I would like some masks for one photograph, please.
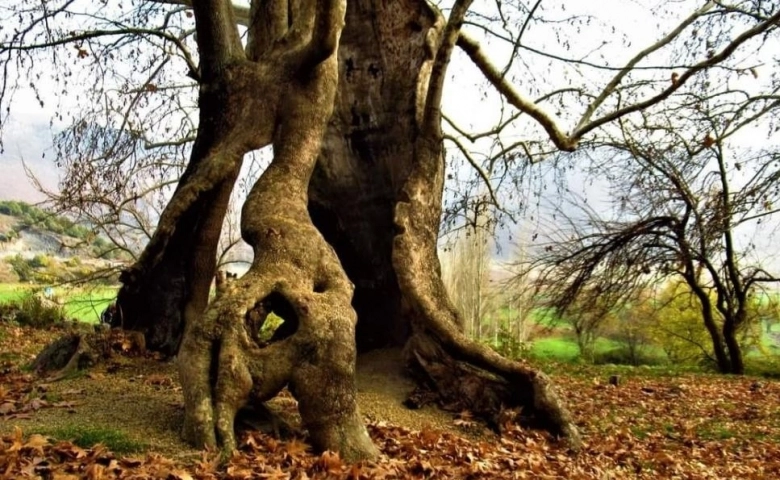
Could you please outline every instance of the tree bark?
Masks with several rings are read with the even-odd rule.
[[[438,239],[444,167],[440,142],[432,144],[420,136],[428,86],[441,22],[423,1],[403,0],[386,5],[368,0],[349,2],[346,27],[340,50],[340,83],[335,110],[310,187],[310,210],[313,221],[336,250],[356,288],[353,304],[358,314],[357,341],[359,351],[385,346],[405,345],[407,365],[423,387],[435,394],[441,405],[453,410],[470,410],[497,426],[504,411],[524,405],[527,420],[566,438],[577,448],[580,436],[546,376],[504,358],[466,338],[458,328],[463,323],[444,290],[436,249]]]
[[[119,276],[122,285],[117,298],[117,314],[112,317],[112,326],[144,333],[148,349],[170,356],[175,355],[178,350],[184,325],[183,314],[186,308],[202,311],[207,307],[211,282],[215,272],[215,260],[221,229],[234,183],[240,169],[240,161],[213,190],[202,195],[177,221],[176,229],[162,255],[154,261],[149,255]],[[200,161],[205,159],[197,147],[193,152],[190,165],[179,183],[185,185]]]
[[[729,370],[722,373],[730,373],[740,375],[744,374],[744,362],[740,345],[737,338],[736,325],[741,323],[732,318],[726,318],[723,327],[723,338],[728,352],[729,366]]]
[[[290,54],[268,63],[262,54],[250,68],[266,73],[254,82],[255,96],[275,95],[281,105],[274,119],[274,159],[250,192],[242,210],[241,235],[253,248],[254,260],[248,272],[218,295],[203,316],[198,310],[186,311],[186,327],[177,362],[185,398],[184,438],[196,445],[220,446],[226,454],[236,449],[234,422],[239,409],[248,405],[256,406],[278,394],[286,385],[298,400],[301,416],[316,449],[337,451],[349,461],[375,458],[378,452],[371,441],[358,410],[355,377],[355,314],[350,305],[353,289],[334,251],[314,226],[307,211],[309,182],[321,148],[323,134],[331,117],[338,80],[337,48],[346,6],[344,0],[324,0],[297,10],[284,40],[273,42]],[[269,344],[261,343],[256,334],[272,311],[285,320]]]
[[[701,307],[704,325],[710,336],[713,346],[713,350],[716,360],[718,370],[722,373],[729,373],[731,369],[731,363],[724,342],[717,324],[715,320],[714,310],[707,293],[698,283],[695,277],[689,275],[684,277],[689,286],[699,300]],[[690,267],[689,271],[694,271]]]
[[[402,298],[392,264],[393,212],[397,195],[413,165],[413,145],[418,127],[415,116],[417,99],[428,75],[426,39],[436,19],[429,7],[419,0],[399,0],[390,4],[373,0],[348,1],[345,30],[342,35],[339,54],[339,84],[334,113],[326,133],[321,154],[310,185],[309,211],[315,224],[329,243],[335,248],[349,277],[355,285],[354,307],[358,314],[357,343],[360,351],[391,346],[401,347],[409,337],[410,325],[401,308]]]
[[[216,123],[222,132],[208,151],[244,151],[263,142],[248,135],[246,127],[265,128],[272,117],[275,159],[253,189],[242,213],[242,235],[254,248],[255,258],[249,273],[218,296],[206,312],[184,286],[168,301],[175,313],[168,319],[167,304],[152,300],[141,313],[152,326],[162,318],[180,327],[183,319],[187,325],[179,355],[179,368],[185,395],[185,437],[197,445],[221,445],[226,451],[235,447],[233,423],[237,409],[269,399],[288,383],[299,401],[302,416],[317,448],[338,450],[348,459],[371,458],[376,454],[360,418],[355,401],[354,366],[356,348],[363,351],[386,346],[405,346],[405,360],[413,375],[448,408],[475,412],[498,426],[504,412],[523,405],[524,418],[568,439],[576,448],[580,437],[547,377],[467,339],[460,331],[461,319],[444,291],[436,250],[444,173],[441,139],[421,135],[433,62],[444,22],[423,0],[357,0],[348,2],[347,27],[342,36],[338,62],[331,58],[308,75],[305,68],[277,62],[262,75],[248,67],[214,72],[201,96],[221,100],[201,103],[201,126]],[[180,211],[160,227],[162,240],[154,241],[143,259],[172,279],[158,281],[134,298],[145,300],[160,291],[171,293],[170,286],[213,273],[213,263],[205,262],[209,247],[202,234],[192,242],[204,252],[204,265],[191,265],[175,250],[192,231],[185,220],[201,199],[213,209],[215,201],[206,196],[230,179],[225,175],[216,182],[196,166],[214,159],[192,155],[195,180],[182,178],[182,187],[195,202],[180,201],[170,209]],[[270,345],[260,344],[253,335],[271,310],[286,320]],[[138,277],[125,283],[146,285],[154,268],[137,268]],[[261,42],[255,43],[249,56],[264,61]],[[275,34],[259,30],[255,34],[270,41]],[[237,109],[218,109],[229,98]],[[335,113],[326,124],[336,94]],[[358,323],[349,305],[350,299],[360,319]],[[247,112],[272,112],[258,118]],[[316,172],[311,171],[319,154]]]

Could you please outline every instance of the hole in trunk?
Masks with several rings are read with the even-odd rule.
[[[254,308],[246,313],[245,320],[245,325],[250,335],[257,344],[261,346],[288,338],[298,330],[299,320],[291,304],[279,292],[273,292],[265,298],[257,303]]]

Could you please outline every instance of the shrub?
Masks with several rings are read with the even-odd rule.
[[[660,365],[665,363],[665,359],[659,356],[650,354],[642,350],[633,350],[625,346],[623,346],[603,352],[598,352],[594,354],[593,363],[597,365],[611,364],[616,365],[626,365],[639,366],[643,365],[652,366]]]
[[[14,303],[9,307],[16,309],[14,320],[19,324],[36,328],[47,328],[62,323],[66,320],[65,313],[62,307],[51,301],[34,294],[28,294],[20,300]]]
[[[0,214],[3,214],[13,216],[21,216],[22,210],[18,202],[12,201],[4,201],[0,203]]]
[[[506,328],[503,326],[498,329],[495,339],[491,339],[488,343],[489,346],[498,353],[508,358],[517,359],[529,357],[530,349],[530,345],[526,342],[520,341]]]
[[[47,256],[43,254],[38,254],[26,262],[30,267],[34,269],[43,268],[49,266],[51,263],[51,259]]]
[[[780,379],[780,356],[763,356],[765,357],[749,358],[745,358],[745,368],[747,374],[761,376],[774,379]]]
[[[17,256],[10,257],[5,260],[12,266],[12,268],[19,278],[19,280],[25,282],[33,280],[34,274],[33,269],[23,257],[19,254],[15,255]]]

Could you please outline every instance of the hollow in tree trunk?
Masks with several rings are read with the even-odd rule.
[[[227,179],[225,157],[236,165],[245,151],[267,144],[273,131],[274,161],[252,190],[242,213],[242,233],[256,253],[248,275],[233,284],[205,311],[185,293],[180,296],[178,326],[184,318],[187,326],[178,357],[186,404],[185,436],[196,445],[219,444],[227,450],[234,448],[233,419],[240,406],[269,399],[287,384],[299,400],[302,417],[317,448],[338,450],[346,459],[370,458],[376,454],[356,409],[354,380],[355,336],[358,350],[404,345],[406,365],[422,385],[450,409],[468,409],[496,423],[502,410],[522,406],[532,420],[577,445],[580,437],[545,375],[503,358],[460,333],[459,318],[442,285],[436,252],[444,172],[441,139],[437,118],[445,63],[432,81],[444,20],[422,0],[388,2],[350,1],[338,62],[332,56],[312,70],[310,58],[291,55],[273,58],[249,47],[252,64],[224,62],[213,73],[206,67],[201,91],[201,135],[215,135],[214,147],[203,150],[201,163],[222,167],[195,167],[194,180],[185,178],[143,259],[152,264],[175,254],[176,236],[189,208]],[[272,344],[264,345],[254,335],[272,310],[285,320]],[[180,278],[213,273],[213,266],[171,264],[183,271]],[[147,321],[158,321],[166,312],[156,302]],[[208,32],[199,32],[199,44],[208,49]],[[142,269],[137,284],[143,284],[153,269]],[[324,134],[338,85],[334,116]],[[358,314],[357,333],[350,299]],[[211,56],[200,52],[206,66]],[[319,154],[318,167],[312,178],[312,170]],[[449,30],[450,51],[455,38]],[[236,108],[218,108],[221,102]]]
[[[504,410],[522,406],[532,422],[570,440],[572,447],[580,444],[577,430],[545,375],[508,360],[463,336],[458,326],[462,324],[443,287],[436,250],[439,228],[444,167],[440,138],[421,138],[422,123],[441,20],[423,1],[401,0],[388,7],[361,0],[349,3],[346,28],[341,41],[340,87],[335,111],[310,188],[310,211],[317,227],[336,250],[356,290],[353,304],[358,314],[358,350],[405,345],[406,363],[420,384],[439,399],[440,404],[453,410],[470,410],[497,426]],[[366,4],[370,4],[376,15],[365,16]]]
[[[287,385],[298,401],[301,417],[315,448],[336,450],[348,461],[373,458],[377,455],[358,410],[355,380],[355,313],[350,304],[354,287],[345,274],[334,251],[311,222],[307,209],[308,186],[321,146],[323,134],[331,116],[338,79],[337,43],[343,24],[344,0],[320,1],[315,8],[297,12],[291,32],[310,30],[310,40],[297,46],[286,60],[273,66],[287,78],[266,77],[258,87],[270,88],[269,81],[284,85],[281,96],[283,104],[274,122],[274,159],[252,189],[243,207],[241,227],[243,239],[253,247],[254,260],[247,274],[224,289],[203,315],[195,311],[185,316],[186,326],[178,361],[185,402],[184,437],[195,445],[218,446],[228,453],[236,448],[234,421],[239,408],[267,401]],[[270,344],[262,344],[256,335],[272,311],[285,320]],[[262,56],[255,68],[264,69]]]

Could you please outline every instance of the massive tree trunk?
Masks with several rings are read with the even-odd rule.
[[[436,250],[441,212],[444,165],[440,131],[431,137],[423,124],[426,107],[428,89],[442,21],[425,3],[417,0],[398,1],[390,5],[365,0],[350,2],[340,53],[340,85],[334,114],[310,189],[310,211],[315,224],[336,250],[356,289],[353,304],[359,315],[357,340],[359,351],[386,346],[405,346],[406,365],[424,388],[438,397],[440,404],[456,410],[470,410],[498,426],[504,411],[523,406],[524,418],[566,438],[576,447],[580,439],[571,419],[544,375],[502,357],[463,336],[458,326],[463,323],[444,289]],[[438,103],[429,107],[438,112]]]
[[[323,147],[310,187],[309,209],[314,223],[337,252],[346,272],[356,287],[353,305],[358,314],[357,341],[359,350],[404,345],[410,334],[410,319],[403,314],[401,293],[392,263],[392,244],[395,231],[393,214],[398,194],[414,164],[414,143],[419,127],[417,121],[417,100],[428,79],[430,46],[425,44],[436,19],[430,8],[421,0],[400,0],[389,4],[372,0],[348,1],[346,27],[342,35],[339,57],[340,78],[335,111],[324,140]]]
[[[310,72],[296,59],[267,58],[255,52],[261,66],[238,64],[212,72],[201,91],[201,132],[210,124],[220,133],[198,162],[221,165],[217,177],[195,164],[193,178],[184,178],[140,264],[126,276],[126,285],[153,285],[167,289],[176,282],[204,281],[213,274],[213,261],[207,262],[211,236],[201,234],[191,243],[204,253],[202,265],[189,263],[176,250],[195,228],[186,222],[201,203],[213,213],[209,225],[225,212],[217,200],[229,193],[229,174],[249,147],[258,149],[273,131],[274,161],[252,190],[242,213],[242,235],[254,248],[255,258],[249,273],[219,296],[204,314],[201,294],[207,287],[181,287],[168,301],[145,302],[146,328],[161,323],[186,328],[178,359],[185,396],[185,436],[195,444],[219,444],[227,450],[234,448],[233,417],[244,404],[266,401],[287,384],[299,400],[302,417],[317,448],[339,450],[347,459],[370,458],[376,453],[362,424],[355,401],[354,366],[356,351],[388,346],[404,347],[406,365],[424,388],[448,408],[473,411],[497,425],[503,412],[521,406],[524,417],[578,445],[578,433],[545,376],[511,361],[464,337],[458,326],[461,322],[443,287],[436,250],[441,207],[444,166],[438,113],[446,59],[433,77],[435,58],[448,58],[457,36],[457,26],[450,28],[445,56],[437,55],[445,21],[422,0],[348,1],[347,27],[342,36],[338,63],[333,57]],[[285,320],[271,344],[261,344],[255,335],[271,310]],[[130,299],[156,298],[149,287]],[[151,264],[173,280],[156,280]],[[199,44],[208,45],[208,31],[200,32]],[[325,131],[335,95],[335,113]],[[350,298],[360,320],[356,327]],[[270,30],[253,34],[274,38]],[[212,57],[201,52],[204,63]],[[275,26],[287,29],[286,20]]]

